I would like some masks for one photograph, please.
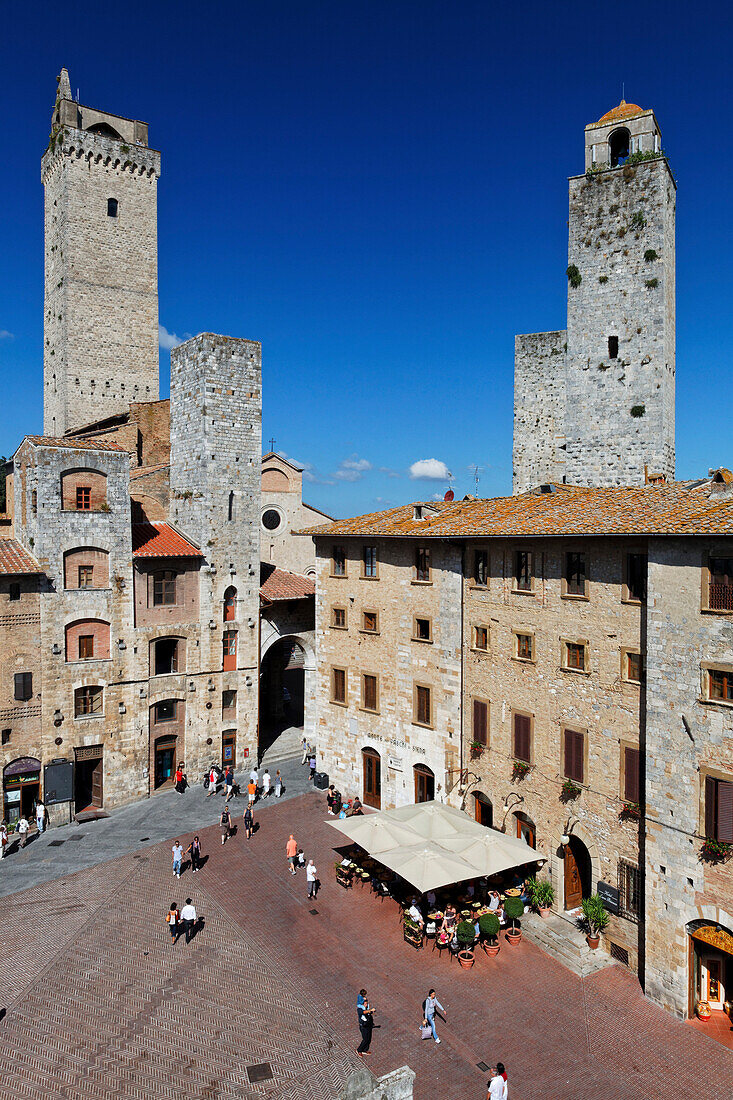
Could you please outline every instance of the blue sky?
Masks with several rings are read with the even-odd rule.
[[[721,4],[615,3],[612,9],[585,4],[437,2],[179,2],[126,0],[125,4],[40,3],[3,5],[4,170],[0,176],[0,377],[0,452],[11,453],[24,433],[41,431],[43,239],[40,157],[46,143],[57,72],[65,64],[83,103],[149,121],[151,144],[162,151],[159,209],[160,321],[176,337],[209,330],[263,341],[263,439],[307,466],[306,500],[338,517],[444,493],[447,482],[410,477],[414,463],[435,458],[452,472],[456,493],[474,491],[473,467],[480,466],[480,495],[510,493],[514,334],[565,327],[567,176],[583,170],[583,127],[619,102],[623,80],[627,100],[655,108],[677,183],[677,474],[685,478],[733,461],[727,394],[731,391],[730,318],[733,298],[731,100],[731,10]],[[161,349],[162,392],[167,393],[168,353]]]

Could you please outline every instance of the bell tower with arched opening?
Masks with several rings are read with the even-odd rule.
[[[44,433],[59,437],[68,431],[128,411],[130,402],[158,400],[157,180],[160,174],[160,154],[148,146],[148,124],[83,106],[73,99],[66,69],[60,73],[49,144],[41,160],[45,198],[44,393]]]

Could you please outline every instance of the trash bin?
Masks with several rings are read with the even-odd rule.
[[[314,785],[317,789],[326,790],[329,785],[329,777],[327,773],[320,772],[316,772],[314,778]]]

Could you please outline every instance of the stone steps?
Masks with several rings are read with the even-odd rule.
[[[266,766],[270,767],[275,764],[279,764],[283,762],[302,758],[302,744],[303,730],[294,727],[290,727],[282,732],[268,748],[263,755],[260,762],[261,766]]]
[[[523,934],[531,941],[577,975],[583,977],[587,976],[613,964],[613,960],[602,949],[594,950],[589,947],[583,934],[572,921],[554,913],[547,918],[542,918],[537,914],[526,912],[521,922]]]

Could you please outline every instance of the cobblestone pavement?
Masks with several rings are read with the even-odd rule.
[[[195,877],[187,870],[180,882],[171,877],[167,842],[0,901],[0,939],[6,1016],[1,1025],[5,1059],[0,1071],[0,1092],[23,1100],[174,1097],[178,1100],[229,1100],[236,1097],[332,1098],[357,1060],[356,992],[365,984],[377,1011],[370,1069],[379,1075],[406,1063],[416,1070],[416,1100],[484,1100],[486,1073],[476,1063],[502,1059],[509,1069],[512,1100],[678,1100],[679,1096],[726,1097],[733,1093],[733,1054],[645,1000],[633,976],[617,965],[581,980],[526,941],[490,960],[481,955],[470,972],[428,949],[417,952],[402,941],[396,906],[359,887],[345,891],[335,885],[332,868],[340,835],[326,823],[323,796],[311,792],[262,811],[258,833],[248,843],[241,830],[222,848],[216,827],[204,831],[206,865]],[[163,917],[170,901],[190,894],[206,923],[190,945],[171,945]],[[304,873],[288,874],[284,846],[291,830],[318,867],[323,886],[315,903],[308,900]],[[447,1021],[438,1024],[442,1045],[419,1040],[420,1004],[432,984],[447,1011]],[[247,1083],[246,1065],[270,1061],[275,1079],[258,1086]]]

